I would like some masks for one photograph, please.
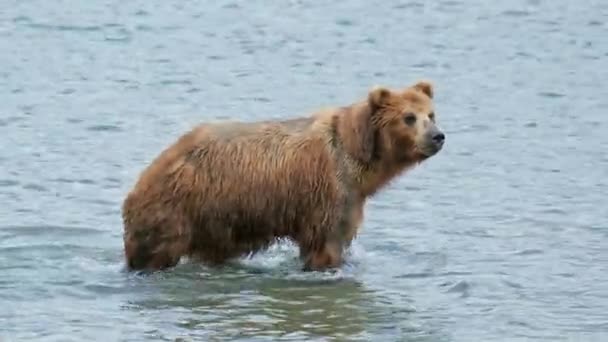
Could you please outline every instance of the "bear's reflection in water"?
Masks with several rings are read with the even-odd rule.
[[[307,340],[331,337],[341,340],[368,340],[369,335],[386,334],[394,337],[396,332],[402,329],[409,319],[409,313],[395,315],[388,305],[380,303],[373,291],[365,288],[355,277],[343,271],[318,273],[307,273],[297,270],[297,256],[273,268],[264,267],[260,268],[240,262],[234,262],[221,267],[210,268],[192,263],[182,264],[168,272],[159,272],[146,277],[146,292],[150,295],[131,303],[130,309],[144,311],[146,316],[155,316],[160,324],[169,324],[179,327],[182,331],[180,336],[196,337],[206,340],[244,339],[265,337],[300,340]],[[387,318],[392,316],[394,325],[386,326]],[[162,337],[162,328],[158,332]]]

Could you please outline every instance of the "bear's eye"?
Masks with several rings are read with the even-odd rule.
[[[417,119],[415,114],[407,114],[404,119],[404,120],[407,125],[411,126],[415,124]]]
[[[435,120],[435,113],[433,112],[432,111],[429,115],[429,119],[434,122]]]

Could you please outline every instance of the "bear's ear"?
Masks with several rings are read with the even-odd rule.
[[[434,91],[432,83],[428,81],[419,81],[412,87],[415,89],[424,93],[430,98],[432,99],[434,94]]]
[[[383,106],[387,103],[389,99],[391,94],[390,90],[384,87],[380,86],[374,86],[369,92],[368,97],[368,101],[370,106],[372,110]]]

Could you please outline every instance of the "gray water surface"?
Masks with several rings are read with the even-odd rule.
[[[365,1],[192,2],[188,1],[4,1],[0,7],[0,340],[5,341],[83,341],[234,340],[355,341],[605,341],[608,336],[608,22],[608,1],[388,1],[376,4]],[[297,116],[327,105],[343,105],[362,98],[373,84],[404,87],[424,77],[435,82],[437,120],[448,136],[443,152],[399,179],[369,203],[362,232],[349,254],[347,264],[335,273],[301,273],[295,246],[285,242],[250,260],[241,260],[218,270],[186,262],[173,270],[145,276],[124,272],[120,205],[142,169],[167,145],[199,121],[233,118],[249,120]]]

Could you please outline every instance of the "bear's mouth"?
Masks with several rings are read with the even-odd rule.
[[[438,153],[443,147],[443,143],[437,143],[439,144],[431,143],[429,144],[423,144],[422,146],[418,145],[416,147],[416,152],[421,155],[428,158]]]

